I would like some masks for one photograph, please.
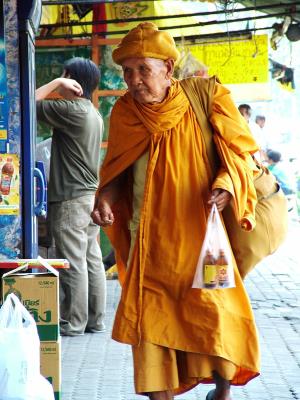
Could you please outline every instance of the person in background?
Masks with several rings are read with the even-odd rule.
[[[116,257],[122,289],[122,293],[116,316],[112,335],[115,340],[132,345],[136,392],[147,396],[152,400],[168,400],[200,383],[216,383],[216,388],[208,393],[207,400],[230,400],[230,385],[243,385],[259,374],[259,351],[257,333],[249,300],[235,263],[236,288],[221,290],[191,289],[211,207],[214,202],[221,213],[233,197],[246,213],[240,216],[249,229],[254,217],[248,207],[256,197],[254,185],[246,180],[243,185],[230,164],[233,160],[243,176],[253,176],[257,171],[251,155],[257,150],[257,145],[234,104],[227,89],[212,78],[189,78],[198,82],[204,98],[196,97],[197,101],[211,105],[210,118],[202,122],[212,124],[215,129],[215,139],[224,152],[223,162],[214,175],[208,162],[204,137],[190,103],[179,81],[173,78],[174,64],[179,55],[172,37],[166,31],[160,31],[152,22],[140,23],[126,35],[113,53],[113,60],[122,67],[125,81],[128,87],[127,93],[116,102],[111,115],[107,154],[100,171],[101,178],[92,215],[95,222],[104,227],[116,252]]]
[[[103,123],[102,118],[91,101],[93,91],[97,89],[100,77],[99,68],[90,60],[77,57],[69,60],[65,63],[62,76],[51,81],[36,90],[37,110],[37,120],[46,122],[53,128],[48,195],[50,210],[50,220],[56,247],[56,257],[68,259],[71,269],[60,270],[60,329],[61,335],[72,336],[82,335],[86,332],[101,332],[105,330],[104,320],[106,304],[106,281],[101,252],[98,241],[99,227],[93,223],[90,214],[93,208],[95,192],[98,185],[98,177],[100,154],[100,148],[103,132]],[[52,91],[57,91],[62,98],[57,100],[44,100]]]
[[[261,115],[256,115],[255,119],[255,123],[262,129],[264,128],[266,120],[265,116]]]
[[[287,195],[296,194],[296,184],[293,179],[288,172],[288,168],[284,166],[284,165],[281,159],[281,153],[270,149],[267,153],[267,158],[268,168],[273,174],[276,178],[281,187],[282,191]]]
[[[259,132],[258,136],[259,144],[261,148],[260,152],[261,160],[265,163],[267,160],[267,152],[271,147],[270,141],[272,137],[274,142],[274,132],[272,132],[273,134],[272,136],[271,133],[266,125],[266,117],[263,115],[256,115],[255,120],[256,125],[259,127]]]
[[[246,122],[249,124],[252,113],[252,109],[251,109],[250,105],[246,104],[242,104],[238,106],[238,110],[239,110],[241,115],[245,118]]]
[[[246,104],[242,104],[238,106],[238,110],[239,110],[241,115],[243,116],[247,123],[251,132],[255,139],[258,144],[259,144],[260,148],[254,155],[254,156],[258,161],[263,162],[265,158],[265,154],[263,148],[263,138],[262,131],[259,125],[251,120],[252,112],[250,105]]]

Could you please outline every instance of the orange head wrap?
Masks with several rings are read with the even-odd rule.
[[[159,31],[156,25],[150,22],[145,22],[140,24],[136,27],[129,31],[118,46],[113,52],[112,56],[115,63],[120,64],[126,59],[134,57],[147,58],[154,58],[164,60],[172,58],[175,62],[179,55],[179,53],[176,48],[174,40],[171,35],[164,31]]]

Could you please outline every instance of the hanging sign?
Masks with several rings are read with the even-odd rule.
[[[269,79],[268,62],[268,39],[267,35],[258,35],[249,40],[233,40],[214,43],[206,43],[189,46],[189,50],[196,59],[200,61],[208,67],[208,72],[210,76],[217,75],[223,84],[267,83]]]
[[[182,15],[186,13],[196,13],[199,9],[199,5],[191,0],[180,1],[165,0],[157,2],[142,1],[134,2],[119,2],[106,4],[105,11],[107,20],[119,19],[123,21],[111,24],[107,24],[107,32],[125,31],[135,28],[139,22],[129,21],[127,23],[126,19],[138,18],[144,18],[156,16],[161,16]],[[177,29],[167,29],[167,32],[174,37],[181,37],[209,32],[209,28],[197,26],[195,25],[201,21],[201,17],[193,16],[189,16],[178,19],[174,18],[166,19],[159,19],[151,21],[160,28],[166,28],[169,26],[177,26]],[[110,37],[124,37],[124,32],[119,35],[108,36]],[[189,25],[194,25],[196,26],[189,27]]]
[[[40,36],[55,35],[63,35],[70,36],[78,34],[85,34],[107,32],[109,38],[122,38],[125,32],[137,26],[139,22],[139,18],[147,19],[153,17],[190,14],[199,12],[199,3],[192,0],[180,0],[142,1],[113,1],[107,2],[95,0],[93,5],[87,3],[86,6],[77,4],[73,0],[73,5],[67,4],[69,2],[60,2],[60,5],[55,5],[55,0],[52,5],[43,6],[42,13],[41,25],[60,23],[77,22],[86,22],[115,20],[115,23],[89,24],[80,26],[44,27],[40,30]],[[213,27],[196,25],[203,21],[203,17],[191,15],[178,18],[160,19],[152,20],[158,27],[163,28],[175,26],[177,27],[167,30],[173,37],[181,37],[212,32]],[[203,0],[202,11],[209,11],[210,7]]]
[[[20,200],[19,191],[20,184],[19,179],[19,158],[17,154],[0,154],[0,215],[19,215],[19,204]]]

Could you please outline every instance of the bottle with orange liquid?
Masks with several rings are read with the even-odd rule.
[[[7,161],[4,164],[2,168],[1,175],[1,181],[0,185],[1,193],[4,195],[8,195],[10,192],[11,186],[11,182],[14,172],[14,168],[13,164],[12,159],[11,157],[7,157]]]
[[[212,289],[216,287],[217,286],[218,272],[216,262],[212,253],[210,250],[207,250],[205,256],[203,260],[203,279],[204,287],[207,288]]]
[[[216,263],[217,265],[218,282],[220,287],[227,287],[229,284],[228,265],[228,261],[226,256],[224,250],[220,250],[219,253],[219,255]]]

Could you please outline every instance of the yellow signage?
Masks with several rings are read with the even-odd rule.
[[[268,39],[267,35],[258,35],[249,40],[233,40],[224,42],[210,43],[206,43],[189,46],[189,50],[196,59],[200,61],[208,67],[208,75],[217,75],[223,84],[258,83],[265,83],[269,81],[268,64]]]

